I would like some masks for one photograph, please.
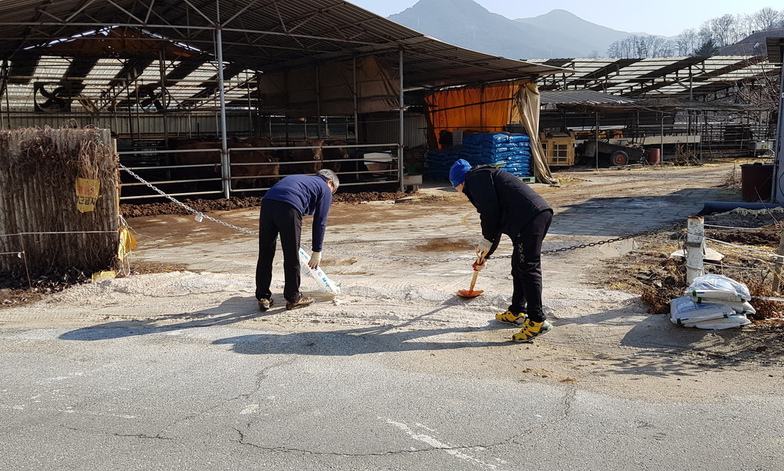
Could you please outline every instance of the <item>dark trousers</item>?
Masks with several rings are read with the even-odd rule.
[[[299,253],[302,223],[302,215],[292,206],[286,203],[274,201],[263,201],[260,220],[259,255],[256,272],[256,299],[270,299],[272,294],[270,290],[272,278],[272,266],[275,255],[278,235],[280,236],[284,259],[285,282],[284,297],[289,302],[296,302],[300,296],[300,268]]]
[[[524,311],[532,321],[543,322],[546,318],[542,308],[542,284],[541,255],[542,243],[549,229],[553,215],[552,211],[547,210],[539,214],[528,224],[524,228],[518,236],[513,239],[514,249],[511,262],[514,288],[512,300],[512,304],[508,309],[517,315]]]

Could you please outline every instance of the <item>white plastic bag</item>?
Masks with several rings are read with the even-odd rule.
[[[702,322],[695,324],[694,327],[703,330],[724,330],[743,327],[751,324],[751,321],[744,315],[734,315],[726,318]]]
[[[325,274],[323,270],[319,267],[314,270],[309,268],[308,263],[311,257],[305,250],[300,247],[299,252],[299,257],[302,270],[311,275],[316,280],[323,290],[337,296],[340,294],[340,288]]]
[[[726,302],[722,303],[734,309],[736,313],[740,314],[751,315],[756,315],[756,310],[750,303],[746,302],[740,303]]]
[[[685,327],[692,327],[701,322],[723,319],[737,314],[733,308],[724,304],[704,303],[695,303],[691,297],[686,296],[674,299],[670,302],[671,308],[671,322]]]
[[[692,296],[695,302],[721,302],[742,303],[751,301],[751,295],[747,286],[729,278],[721,275],[711,274],[696,278],[686,291],[686,294]]]

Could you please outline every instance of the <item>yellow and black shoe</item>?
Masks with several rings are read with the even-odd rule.
[[[495,317],[496,321],[502,323],[517,326],[523,325],[526,319],[527,319],[527,315],[523,312],[516,314],[508,310],[501,313],[497,313]]]
[[[533,339],[552,330],[552,325],[549,321],[537,322],[526,319],[523,325],[523,329],[518,333],[514,334],[512,337],[512,341],[518,343],[529,343],[533,341]]]

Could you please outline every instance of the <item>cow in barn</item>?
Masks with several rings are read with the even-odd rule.
[[[281,166],[278,158],[273,152],[265,150],[255,150],[243,151],[242,148],[259,148],[272,146],[271,139],[264,137],[257,137],[244,140],[234,140],[231,144],[231,175],[233,179],[233,188],[263,188],[270,187],[277,181],[280,174]],[[240,164],[265,164],[263,165],[238,165]]]
[[[232,188],[238,189],[261,188],[272,185],[277,179],[280,168],[276,157],[268,151],[258,150],[241,151],[242,148],[270,147],[270,141],[265,138],[255,138],[244,140],[233,138],[227,143],[231,153],[231,164]],[[180,179],[208,179],[221,177],[221,153],[210,149],[221,149],[221,142],[216,140],[191,140],[178,143],[174,146],[177,151],[184,150],[188,152],[174,153],[173,160],[176,165],[212,165],[203,167],[179,169],[176,176]],[[264,163],[269,165],[237,165],[248,163]],[[202,149],[204,152],[189,152]]]
[[[332,170],[337,173],[347,170],[343,168],[345,163],[339,160],[345,160],[350,158],[349,149],[344,147],[335,147],[323,148],[319,147],[316,151],[320,157],[318,160],[324,160],[323,167]],[[346,146],[348,143],[342,140],[326,140],[322,139],[314,141],[312,145],[325,146]]]
[[[294,144],[293,147],[311,147],[306,149],[296,149],[281,151],[279,153],[281,165],[281,170],[285,175],[298,174],[313,174],[325,168],[330,169],[336,172],[341,172],[342,163],[333,161],[348,159],[350,156],[347,149],[343,148],[324,148],[321,146],[331,146],[346,145],[345,141],[329,141],[325,139],[316,139]]]
[[[172,171],[171,180],[184,180],[213,179],[221,177],[221,153],[212,149],[221,149],[221,141],[213,140],[172,140],[169,145],[173,151],[169,160],[172,165],[186,166],[199,165],[199,167],[178,168]],[[205,182],[193,182],[187,184],[187,188],[178,188],[178,191],[206,191],[215,187],[215,183]]]

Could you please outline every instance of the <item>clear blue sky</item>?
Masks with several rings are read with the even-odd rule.
[[[605,0],[598,3],[584,0],[550,0],[546,1],[518,0],[477,0],[488,10],[512,18],[535,16],[546,13],[554,9],[565,9],[589,21],[623,31],[638,32],[671,36],[676,35],[686,28],[696,28],[706,20],[725,14],[751,13],[768,6],[781,10],[784,6],[782,0],[653,0],[638,2],[626,0]],[[417,0],[349,0],[350,2],[383,16],[389,16],[415,4]]]

